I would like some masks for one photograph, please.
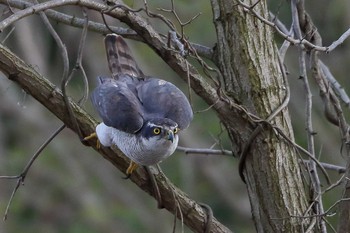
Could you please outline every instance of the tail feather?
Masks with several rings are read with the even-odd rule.
[[[108,34],[105,38],[105,46],[107,54],[107,57],[109,68],[112,74],[113,78],[117,79],[120,74],[126,74],[135,77],[139,78],[144,76],[143,72],[141,71],[133,57],[131,52],[128,46],[122,37],[118,35],[114,34]]]

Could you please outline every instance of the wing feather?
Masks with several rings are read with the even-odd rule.
[[[148,114],[149,116],[162,117],[170,119],[176,122],[180,129],[184,129],[188,127],[193,117],[193,113],[190,105],[187,98],[181,90],[171,83],[160,79],[150,78],[139,84],[137,88],[138,96],[142,103],[145,114]]]
[[[128,133],[134,133],[141,129],[143,122],[143,111],[140,102],[133,92],[129,88],[125,83],[120,82],[110,79],[109,81],[105,81],[94,90],[91,96],[92,102],[95,108],[98,112],[103,121],[106,125]]]

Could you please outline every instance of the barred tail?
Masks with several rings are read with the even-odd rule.
[[[114,34],[108,34],[105,38],[105,46],[107,54],[107,58],[110,70],[113,78],[117,79],[122,74],[126,74],[135,77],[140,78],[144,76],[143,72],[140,70],[136,62],[133,57],[131,52],[128,46],[122,37],[118,35]]]

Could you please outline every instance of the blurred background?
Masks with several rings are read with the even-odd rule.
[[[27,232],[65,232],[69,233],[124,232],[172,232],[173,224],[173,216],[166,211],[157,209],[155,200],[142,191],[130,181],[122,179],[123,174],[93,150],[81,144],[77,136],[67,128],[47,147],[33,165],[25,181],[14,197],[7,221],[0,221],[0,233]],[[218,155],[186,155],[181,152],[177,152],[161,164],[162,169],[172,182],[195,200],[210,205],[216,218],[235,232],[255,232],[251,218],[249,202],[244,184],[239,178],[236,158]],[[39,147],[62,123],[52,114],[16,85],[0,74],[0,175],[18,175]],[[56,44],[36,14],[19,21],[0,35],[1,41],[13,30],[4,44],[53,83],[59,87],[62,75],[62,60]],[[193,93],[193,106],[195,114],[193,122],[189,128],[182,133],[179,145],[194,148],[219,148],[230,149],[231,146],[226,133],[215,115],[208,107],[202,100]],[[348,29],[350,22],[350,2],[345,0],[315,0],[306,2],[306,8],[312,17],[323,39],[324,45],[329,45]],[[310,78],[314,99],[313,117],[316,134],[316,150],[323,161],[345,166],[345,156],[341,154],[341,140],[339,130],[325,120],[319,94],[314,82]],[[201,11],[201,15],[185,28],[185,32],[190,41],[210,47],[214,47],[216,38],[209,1],[196,1],[174,0],[179,17],[185,22]],[[289,105],[297,142],[306,147],[305,118],[305,97],[302,83],[299,79],[297,48],[290,47],[285,60],[289,73],[289,81],[292,91]],[[142,43],[127,40],[144,73],[173,82],[188,95],[187,85],[150,49]],[[88,76],[90,91],[96,86],[98,75],[109,75],[103,43],[103,35],[93,32],[88,32],[83,58],[83,65]],[[322,59],[345,90],[349,90],[350,54],[349,49],[350,43],[348,39],[344,44],[330,54],[321,54]],[[69,51],[70,67],[74,67],[82,29],[51,21]],[[289,27],[291,21],[289,1],[268,1],[271,11],[275,14]],[[16,180],[1,180],[0,181],[0,218],[4,213]],[[82,76],[77,72],[68,88],[69,94],[78,101],[83,92]],[[156,11],[158,7],[170,9],[172,1],[153,0],[147,2],[152,11],[163,14],[176,22],[170,13]],[[341,188],[325,194],[325,210],[341,196]],[[81,18],[82,14],[80,7],[64,7],[55,9]],[[160,20],[148,19],[162,34],[167,34],[168,29]],[[88,11],[89,19],[102,22],[100,12]],[[125,1],[129,6],[137,8],[142,6],[143,1]],[[87,112],[98,118],[89,101],[84,106]],[[2,20],[8,16],[8,8],[1,4]],[[112,25],[126,27],[110,17],[107,21]],[[340,176],[335,172],[329,172],[334,182]],[[282,44],[282,39],[276,35],[277,45]],[[332,223],[336,224],[336,217],[327,219]],[[177,232],[181,232],[181,225],[178,220]],[[344,105],[347,116],[349,109]],[[191,232],[185,227],[185,232]]]

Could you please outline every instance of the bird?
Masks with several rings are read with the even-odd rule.
[[[91,101],[94,108],[102,119],[101,123],[97,125],[94,133],[84,139],[88,140],[93,137],[97,137],[99,143],[106,147],[117,146],[130,160],[130,164],[126,171],[127,179],[131,174],[138,166],[147,166],[156,165],[174,153],[179,141],[179,132],[187,128],[190,124],[193,118],[193,112],[190,104],[186,96],[180,89],[170,82],[151,76],[146,76],[141,70],[135,60],[126,42],[120,35],[114,34],[107,34],[104,40],[108,64],[112,76],[98,76],[99,84],[94,90],[91,95]]]

